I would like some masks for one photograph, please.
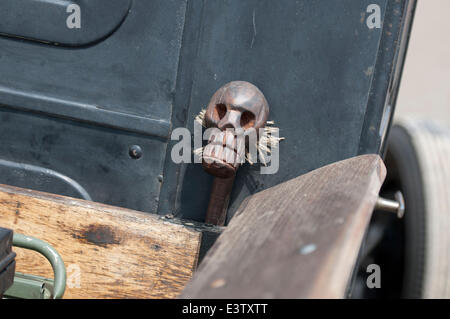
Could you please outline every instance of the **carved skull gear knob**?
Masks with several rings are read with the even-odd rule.
[[[248,82],[240,81],[233,81],[220,88],[212,97],[205,113],[205,126],[208,128],[217,128],[219,131],[212,134],[208,144],[203,151],[203,167],[209,173],[217,177],[227,178],[233,176],[236,172],[245,155],[245,138],[239,138],[247,135],[251,131],[258,133],[259,129],[264,127],[268,118],[269,112],[269,106],[266,99],[261,91],[254,85]]]

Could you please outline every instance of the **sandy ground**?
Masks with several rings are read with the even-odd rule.
[[[396,116],[401,116],[407,114],[417,115],[435,119],[450,126],[450,0],[418,0],[417,8],[402,80],[398,98]]]

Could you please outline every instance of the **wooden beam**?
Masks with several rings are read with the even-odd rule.
[[[183,222],[154,215],[82,200],[0,185],[0,226],[12,229],[16,232],[39,238],[51,244],[61,255],[68,271],[68,286],[65,294],[65,298],[172,298],[177,296],[190,278],[196,265],[200,247],[202,234],[201,227],[193,223],[183,224]],[[43,256],[31,251],[15,248],[17,254],[17,271],[49,278],[54,276],[49,264]],[[80,284],[78,288],[76,274],[79,269]]]
[[[251,196],[242,204],[228,226],[207,254],[194,276],[181,295],[180,298],[343,298],[350,277],[385,174],[385,167],[378,155],[364,155],[329,165]]]

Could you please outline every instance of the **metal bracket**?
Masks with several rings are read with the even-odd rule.
[[[12,299],[51,299],[54,294],[54,280],[37,276],[20,273],[16,271],[14,279],[14,283],[5,293],[5,298]]]
[[[49,244],[39,239],[33,237],[15,233],[13,236],[13,246],[36,251],[44,256],[51,264],[54,274],[54,280],[43,278],[36,276],[16,273],[14,280],[14,284],[4,293],[5,297],[10,298],[48,298],[59,299],[63,297],[66,286],[66,272],[65,265],[59,253]]]

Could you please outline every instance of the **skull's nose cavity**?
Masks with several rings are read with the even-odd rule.
[[[236,129],[240,128],[240,123],[241,111],[230,109],[232,110],[227,110],[227,111],[224,117],[219,121],[218,125],[217,125],[219,129],[223,131],[229,129]]]
[[[241,114],[240,122],[240,126],[245,129],[247,129],[255,126],[255,116],[252,112],[246,111]]]

